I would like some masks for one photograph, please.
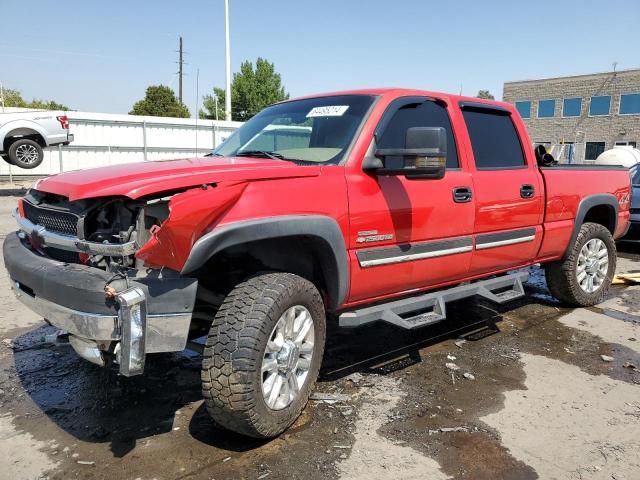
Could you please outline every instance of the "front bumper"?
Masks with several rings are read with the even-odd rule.
[[[622,240],[631,241],[640,241],[640,221],[638,222],[631,222],[630,227],[626,235],[622,239]]]
[[[197,282],[195,278],[184,277],[170,270],[129,270],[126,278],[95,268],[77,264],[64,263],[39,255],[27,247],[16,234],[12,232],[5,240],[3,247],[4,261],[10,277],[13,290],[20,301],[53,325],[103,351],[115,352],[120,356],[120,372],[127,375],[142,373],[145,353],[181,351],[185,348],[195,301]],[[142,349],[142,365],[133,365],[131,346]],[[107,284],[119,293],[113,298],[107,298],[104,289]],[[89,353],[95,357],[95,350]]]
[[[640,213],[632,213],[630,217],[629,229],[626,233],[620,240],[625,241],[636,242],[640,242]]]

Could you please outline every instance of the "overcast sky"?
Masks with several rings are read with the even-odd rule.
[[[275,63],[288,92],[293,96],[341,89],[383,86],[402,86],[475,95],[479,89],[488,89],[499,99],[504,81],[610,70],[615,60],[619,70],[640,67],[640,43],[637,0],[577,1],[554,0],[519,1],[333,0],[230,0],[232,71],[236,71],[241,61],[262,56]],[[3,0],[0,9],[0,81],[4,86],[22,91],[23,97],[53,99],[80,111],[127,113],[149,84],[166,84],[177,90],[177,59],[178,35],[183,35],[186,54],[184,101],[194,114],[196,102],[196,70],[200,70],[200,95],[211,90],[214,85],[224,86],[224,45],[223,0],[166,1],[162,0],[95,1]]]

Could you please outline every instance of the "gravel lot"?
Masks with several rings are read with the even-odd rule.
[[[326,479],[596,479],[635,480],[640,474],[640,287],[615,287],[608,301],[591,309],[564,309],[548,296],[542,272],[532,267],[527,298],[502,307],[474,299],[453,304],[447,323],[409,333],[381,325],[346,332],[331,327],[326,359],[316,393],[338,394],[338,401],[311,401],[295,426],[279,438],[266,442],[246,439],[216,428],[208,419],[200,398],[198,357],[188,354],[152,356],[145,377],[126,379],[82,361],[67,347],[55,347],[41,340],[54,330],[13,299],[4,267],[0,271],[0,300],[3,310],[0,337],[0,479],[73,478],[140,479]],[[9,210],[14,209],[17,191],[5,189],[0,199],[0,237],[14,229]],[[638,247],[622,247],[617,270],[624,272],[640,270]],[[601,355],[614,358],[604,362]],[[458,370],[446,367],[453,362]]]

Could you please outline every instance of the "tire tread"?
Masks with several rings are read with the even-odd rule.
[[[256,401],[261,400],[262,391],[255,392],[252,384],[262,361],[262,341],[272,332],[268,325],[272,325],[279,319],[272,317],[274,311],[285,308],[285,299],[301,291],[315,302],[323,303],[319,293],[311,282],[290,273],[267,273],[252,277],[240,283],[230,292],[217,312],[209,332],[204,350],[202,368],[202,390],[207,410],[214,421],[224,428],[249,436],[259,438],[270,438],[279,434],[295,420],[306,403],[306,398],[292,416],[278,421],[263,418],[257,410]],[[310,374],[305,388],[310,392],[315,382],[315,376]]]
[[[581,226],[575,242],[566,256],[563,260],[550,263],[545,265],[545,274],[548,288],[552,296],[566,304],[578,307],[591,306],[602,302],[606,297],[616,268],[616,248],[615,243],[608,229],[602,225],[596,223],[586,222]],[[608,279],[600,289],[590,294],[582,290],[575,275],[576,267],[580,250],[585,243],[592,238],[599,238],[604,241],[609,252],[609,270],[607,274]]]

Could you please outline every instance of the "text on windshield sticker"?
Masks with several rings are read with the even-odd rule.
[[[341,116],[348,110],[349,106],[347,105],[337,105],[335,106],[325,106],[315,107],[309,111],[309,113],[305,116],[308,118],[314,117],[337,116]]]

